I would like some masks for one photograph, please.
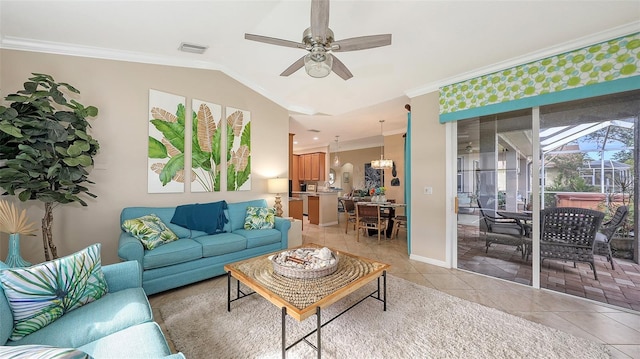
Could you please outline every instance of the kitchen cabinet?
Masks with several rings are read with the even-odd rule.
[[[306,155],[302,155],[303,165],[304,180],[312,180],[312,166],[313,166],[312,162],[312,158],[310,154],[304,154]]]
[[[309,209],[308,215],[309,223],[312,224],[318,225],[320,222],[320,200],[318,196],[314,196],[310,195],[312,196],[308,196],[308,211]]]
[[[298,155],[298,175],[300,181],[325,181],[325,158],[326,154],[321,152],[313,153]]]

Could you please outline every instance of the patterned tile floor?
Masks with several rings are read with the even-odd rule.
[[[640,311],[640,265],[629,260],[614,258],[615,270],[612,270],[605,257],[596,256],[595,261],[596,270],[598,274],[598,280],[594,279],[593,272],[587,263],[578,263],[574,269],[573,263],[553,260],[546,260],[541,266],[541,287],[552,290],[618,306],[624,308]],[[492,244],[489,251],[485,254],[485,242],[477,237],[477,227],[462,225],[458,225],[459,236],[458,247],[458,264],[459,268],[524,284],[530,285],[532,280],[531,260],[527,261],[522,260],[521,253],[516,247],[497,244]]]

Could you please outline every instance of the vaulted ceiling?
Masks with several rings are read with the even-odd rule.
[[[39,51],[220,70],[290,110],[290,131],[296,134],[297,150],[334,144],[336,134],[340,136],[341,148],[357,147],[380,138],[380,120],[384,120],[384,134],[402,133],[405,129],[407,112],[404,107],[411,97],[436,90],[439,86],[630,33],[640,31],[640,1],[425,1],[383,0],[331,1],[329,25],[337,40],[359,36],[392,33],[392,46],[335,54],[355,75],[346,82],[334,74],[322,79],[311,78],[301,69],[287,78],[278,75],[304,54],[304,50],[271,45],[245,40],[244,33],[250,33],[301,42],[303,31],[310,25],[310,1],[218,1],[25,1],[0,0],[0,44],[1,48]],[[181,52],[177,48],[182,41],[209,47],[203,55]]]

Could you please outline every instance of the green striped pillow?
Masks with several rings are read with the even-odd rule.
[[[46,326],[59,318],[66,313],[100,298],[108,291],[107,284],[102,271],[100,253],[101,244],[97,243],[74,254],[64,257],[25,268],[8,268],[0,271],[0,284],[3,288],[14,318],[14,325],[10,340],[18,340]]]

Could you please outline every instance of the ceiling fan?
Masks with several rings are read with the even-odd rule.
[[[276,45],[304,49],[310,52],[299,59],[281,73],[280,76],[289,76],[304,66],[310,76],[318,78],[326,77],[332,71],[346,81],[354,76],[345,65],[332,54],[332,52],[339,52],[354,51],[391,45],[391,34],[362,36],[335,41],[333,31],[328,27],[329,21],[329,0],[311,0],[311,8],[310,27],[303,31],[303,38],[301,43],[281,39],[245,33],[245,39]]]

